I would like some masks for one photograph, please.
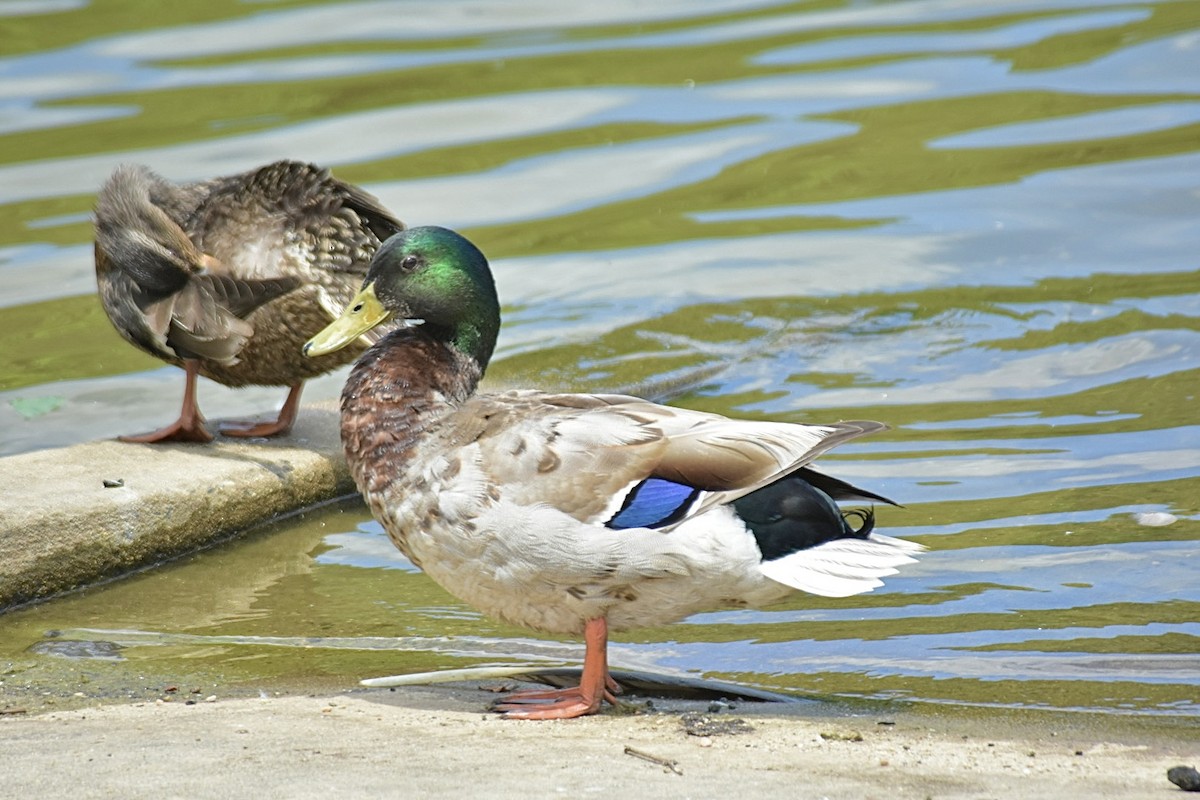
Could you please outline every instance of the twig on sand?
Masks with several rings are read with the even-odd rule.
[[[662,766],[665,771],[669,771],[679,775],[683,774],[676,761],[665,759],[629,746],[625,746],[624,751],[625,754]]]

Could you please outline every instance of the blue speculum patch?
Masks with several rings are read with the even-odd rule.
[[[699,489],[659,478],[648,478],[630,491],[622,508],[606,525],[611,528],[624,529],[640,527],[653,528],[669,524],[683,517],[698,495]]]

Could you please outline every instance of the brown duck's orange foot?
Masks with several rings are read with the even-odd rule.
[[[198,443],[211,442],[214,438],[205,425],[205,419],[199,409],[196,399],[196,382],[199,366],[195,360],[187,360],[184,364],[186,377],[185,388],[181,410],[178,419],[170,425],[150,433],[117,437],[120,441],[134,443],[187,442]]]
[[[291,387],[287,398],[276,420],[271,422],[235,421],[230,421],[220,424],[220,432],[225,436],[245,438],[270,437],[285,434],[291,430],[297,417],[302,387],[302,382]]]
[[[266,422],[243,421],[223,421],[219,426],[220,431],[224,436],[243,438],[270,437],[287,433],[292,427],[291,419],[282,423],[278,420]]]
[[[152,443],[175,442],[208,443],[212,441],[214,437],[206,428],[202,417],[187,419],[182,417],[174,423],[158,430],[143,434],[118,436],[119,441],[134,443]]]

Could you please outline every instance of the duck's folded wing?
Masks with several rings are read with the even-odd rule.
[[[497,395],[476,395],[462,405],[452,425],[442,425],[438,452],[455,454],[458,462],[448,466],[451,471],[464,474],[473,471],[504,497],[520,505],[549,505],[583,522],[602,522],[606,513],[610,513],[614,497],[649,473],[666,443],[661,431],[611,408],[610,398],[587,395],[549,395],[521,390]]]
[[[227,364],[236,363],[237,355],[254,332],[253,326],[243,318],[260,306],[292,291],[299,285],[299,280],[291,277],[283,278],[244,280],[213,273],[194,275],[181,291],[147,308],[145,313],[153,330],[162,330],[168,344],[183,358],[203,357]]]
[[[482,460],[502,490],[525,502],[548,503],[584,522],[618,528],[649,527],[667,531],[690,516],[749,493],[798,468],[840,443],[884,428],[879,423],[859,422],[822,426],[733,420],[716,415],[663,406],[632,398],[610,395],[549,395],[517,392],[505,395],[477,397],[463,408],[463,417],[476,420]]]
[[[404,229],[405,225],[373,195],[357,186],[335,180],[343,198],[344,205],[354,211],[381,242]]]
[[[197,295],[203,305],[203,313],[214,314],[219,308],[239,318],[244,318],[260,306],[289,293],[302,283],[298,277],[287,277],[263,279],[241,279],[215,273],[208,273],[194,276],[192,282],[197,288]]]

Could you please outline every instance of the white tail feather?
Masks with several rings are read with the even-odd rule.
[[[761,564],[760,569],[766,577],[796,589],[821,596],[844,597],[867,592],[884,584],[881,578],[898,572],[898,567],[915,561],[915,554],[925,549],[922,545],[909,541],[872,533],[867,539],[838,539]]]

